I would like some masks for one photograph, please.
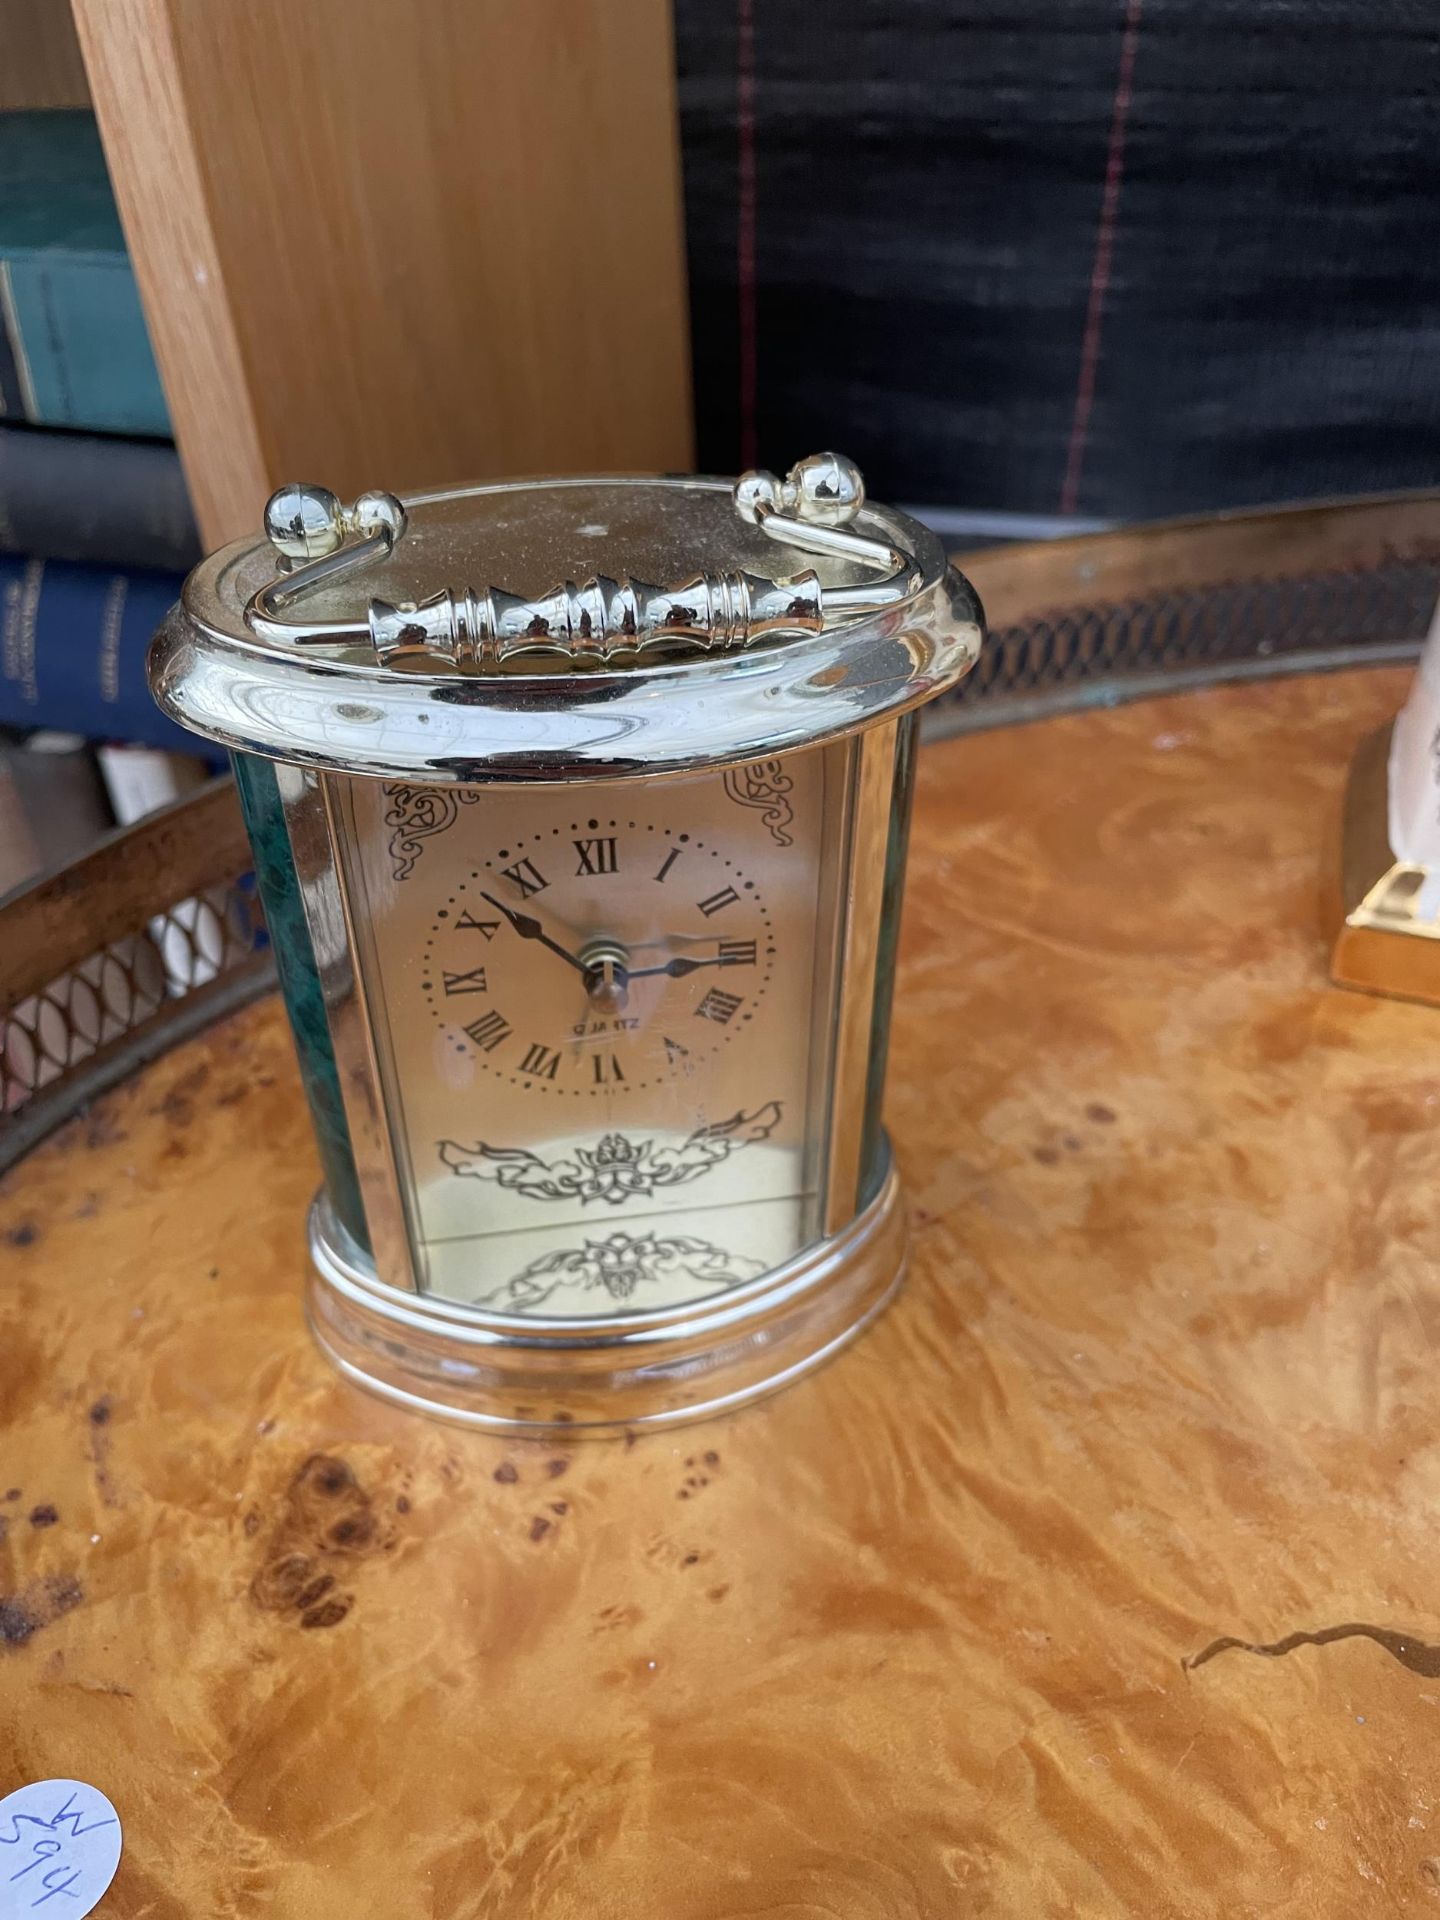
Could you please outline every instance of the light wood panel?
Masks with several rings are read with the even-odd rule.
[[[818,1375],[744,1414],[636,1443],[508,1444],[410,1418],[345,1386],[316,1356],[300,1319],[303,1215],[317,1173],[279,1004],[228,1021],[102,1102],[0,1182],[0,1776],[90,1778],[120,1807],[127,1848],[105,1915],[417,1920],[951,1920],[1230,1920],[1430,1912],[1440,1877],[1433,1757],[1440,1661],[1435,1364],[1440,1275],[1440,1015],[1330,988],[1317,907],[1351,747],[1401,700],[1408,676],[1393,669],[1199,692],[946,743],[922,752],[888,1108],[917,1223],[911,1280],[879,1324]]]
[[[0,0],[0,111],[82,107],[90,104],[86,76],[68,0]]]
[[[344,494],[511,473],[691,466],[688,340],[671,25],[666,0],[560,0],[529,7],[498,0],[305,0],[245,0],[76,0],[76,15],[99,120],[202,530],[211,544],[257,527],[265,491],[286,478],[319,479]]]

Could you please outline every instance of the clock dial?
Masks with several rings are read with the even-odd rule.
[[[351,780],[342,791],[338,835],[398,1179],[424,1288],[453,1299],[538,1318],[647,1311],[745,1284],[816,1238],[828,1111],[840,905],[837,895],[851,748],[844,744],[725,774],[576,789],[457,790],[440,806],[435,793]]]
[[[780,957],[775,922],[758,884],[740,865],[734,840],[717,844],[687,828],[607,814],[544,826],[488,853],[475,849],[476,863],[436,905],[425,940],[420,980],[428,1011],[449,1044],[485,1072],[537,1095],[590,1101],[639,1093],[660,1079],[695,1073],[720,1049],[741,1043],[760,1014]]]

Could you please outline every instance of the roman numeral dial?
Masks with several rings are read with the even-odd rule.
[[[711,1063],[739,1061],[746,1048],[775,1048],[786,1036],[763,1033],[768,989],[781,961],[774,923],[758,878],[745,870],[746,843],[713,819],[714,805],[698,784],[687,793],[692,819],[664,818],[665,793],[640,816],[573,818],[573,803],[542,791],[507,810],[511,836],[498,845],[470,846],[432,898],[425,919],[419,976],[421,997],[438,1036],[445,1080],[484,1114],[492,1082],[505,1083],[522,1101],[555,1100],[621,1122],[646,1089],[668,1088],[695,1107],[704,1103]],[[683,787],[674,803],[679,812],[688,801]],[[716,1086],[716,1101],[736,1096]]]
[[[492,1053],[508,1039],[512,1031],[508,1022],[500,1013],[492,1009],[466,1025],[464,1031],[476,1048],[485,1053]]]
[[[501,869],[504,879],[509,881],[521,899],[525,899],[544,890],[550,884],[531,859],[527,858]]]
[[[613,874],[618,871],[617,839],[613,835],[602,838],[578,839],[574,843],[579,862],[576,872],[579,877]]]

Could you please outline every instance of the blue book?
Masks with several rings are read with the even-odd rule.
[[[169,436],[171,425],[94,118],[84,109],[0,113],[0,414],[35,424],[138,435]]]
[[[76,732],[94,740],[129,741],[194,755],[196,738],[163,717],[151,698],[145,671],[145,656],[154,631],[179,596],[183,576],[169,572],[113,569],[0,554],[0,724]]]

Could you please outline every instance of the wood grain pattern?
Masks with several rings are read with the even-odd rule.
[[[625,1920],[933,1920],[933,1916],[1312,1916],[1430,1912],[1440,1877],[1433,1743],[1440,1692],[1435,1344],[1440,1331],[1440,1027],[1433,1012],[1330,989],[1317,904],[1349,749],[1400,704],[1406,676],[1394,670],[1194,693],[928,748],[922,759],[889,1114],[918,1217],[915,1269],[901,1301],[842,1359],[759,1409],[631,1446],[507,1444],[408,1419],[329,1375],[299,1320],[303,1210],[316,1174],[279,1007],[270,1002],[170,1056],[20,1166],[2,1187],[0,1741],[6,1779],[77,1773],[106,1788],[125,1815],[128,1848],[105,1911],[120,1920],[222,1914]]]
[[[499,0],[435,0],[399,9],[380,0],[246,0],[75,0],[94,100],[203,536],[211,546],[255,528],[267,490],[286,479],[319,479],[343,493],[551,470],[689,469],[691,462],[688,343],[670,16],[664,0],[564,0],[559,6],[512,7]]]

